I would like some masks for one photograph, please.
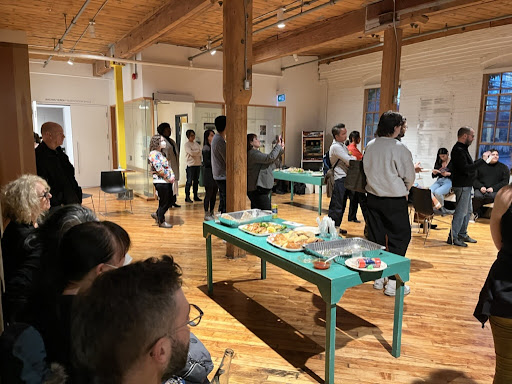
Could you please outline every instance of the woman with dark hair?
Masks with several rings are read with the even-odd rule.
[[[203,183],[205,188],[204,207],[205,215],[203,220],[214,220],[214,210],[216,201],[216,197],[218,189],[216,182],[213,178],[211,158],[211,143],[215,134],[214,130],[209,129],[204,132],[204,135],[202,153],[204,171],[203,172]]]
[[[343,212],[345,211],[347,199],[349,197],[350,201],[348,217],[349,222],[361,223],[357,218],[358,205],[362,200],[366,198],[366,195],[363,193],[352,191],[347,190],[344,196],[343,205]],[[361,140],[359,131],[352,131],[349,136],[349,143],[347,146],[350,155],[354,156],[358,160],[362,160],[363,156],[357,147]]]
[[[511,234],[512,222],[512,186],[505,186],[498,192],[495,199],[490,221],[490,229],[493,241],[498,251],[497,258],[491,267],[488,276],[480,293],[479,300],[473,315],[484,325],[489,320],[493,336],[496,356],[496,363],[494,384],[505,384],[512,383],[512,259],[512,238]]]
[[[445,148],[439,148],[438,150],[434,168],[432,172],[432,178],[438,178],[430,187],[430,189],[441,205],[441,209],[442,214],[452,213],[447,211],[444,207],[444,195],[448,194],[452,186],[451,173],[451,163],[449,157],[449,151]]]
[[[77,293],[88,289],[97,276],[112,269],[123,266],[125,258],[125,245],[122,238],[116,234],[122,233],[124,238],[129,240],[129,236],[121,227],[114,223],[92,221],[76,225],[67,231],[61,239],[56,258],[56,267],[44,272],[47,276],[46,284],[42,287],[44,310],[39,316],[35,326],[40,332],[44,341],[49,361],[60,363],[70,370],[71,342],[70,337],[71,311],[74,299]]]
[[[173,205],[176,201],[176,193],[173,188],[173,184],[175,180],[174,174],[166,158],[162,153],[161,150],[166,148],[167,142],[163,136],[159,135],[154,135],[150,141],[149,149],[150,151],[148,160],[152,167],[153,173],[153,182],[154,186],[157,191],[159,199],[159,206],[156,213],[150,214],[161,228],[172,228],[172,225],[165,222],[165,214]]]
[[[280,135],[275,146],[269,154],[262,153],[259,150],[261,144],[259,139],[256,134],[247,134],[247,194],[251,202],[251,209],[257,208],[267,210],[271,210],[270,195],[274,182],[273,171],[281,153],[284,149],[284,141]]]

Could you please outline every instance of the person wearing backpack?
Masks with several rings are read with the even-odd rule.
[[[331,164],[334,164],[334,187],[329,207],[328,216],[335,221],[335,227],[340,227],[342,221],[344,196],[346,192],[344,184],[350,160],[355,160],[356,158],[350,155],[345,143],[347,136],[347,130],[344,124],[337,124],[332,129],[332,134],[334,139],[329,151],[329,159]],[[343,235],[343,230],[341,230]]]

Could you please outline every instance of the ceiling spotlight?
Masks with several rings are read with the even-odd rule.
[[[283,22],[285,8],[281,8],[277,10],[277,18],[278,22],[277,27],[281,29],[285,27],[285,25],[284,20]]]
[[[57,45],[57,50],[60,52],[64,51],[63,50],[63,46],[62,42],[59,41]]]
[[[189,62],[189,67],[193,67],[193,60],[190,59]]]
[[[215,48],[211,50],[210,53],[212,56],[216,54],[217,50]]]
[[[95,21],[91,20],[89,22],[89,26],[88,28],[89,34],[91,38],[95,38],[96,37],[95,32]]]
[[[69,58],[67,62],[69,65],[74,65],[74,59],[73,58]]]
[[[298,62],[298,55],[295,53],[294,52],[293,57],[294,61],[297,62]]]

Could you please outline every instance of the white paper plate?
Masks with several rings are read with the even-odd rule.
[[[381,265],[379,268],[375,268],[370,270],[366,268],[359,268],[357,262],[357,260],[361,257],[354,257],[356,258],[352,258],[345,260],[345,265],[350,268],[355,270],[367,272],[374,272],[381,271],[387,268],[387,264],[383,261],[381,259]]]
[[[319,227],[306,226],[302,226],[300,227],[292,229],[295,231],[311,232],[315,234],[316,235],[320,234],[320,230]]]
[[[303,250],[302,245],[300,248],[296,249],[291,249],[285,248],[275,244],[272,241],[274,233],[268,237],[267,238],[267,242],[273,246],[280,249],[290,252],[302,252]]]
[[[273,232],[259,233],[255,233],[248,230],[247,227],[252,224],[245,224],[238,227],[240,230],[251,235],[259,237],[263,237],[278,233],[284,233],[284,231]],[[287,231],[289,231],[289,229],[284,230]]]

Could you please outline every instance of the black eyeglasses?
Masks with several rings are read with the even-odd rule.
[[[189,317],[194,316],[185,324],[193,327],[198,326],[200,322],[204,313],[197,305],[193,304],[189,304],[190,308]]]
[[[46,199],[49,198],[50,192],[50,190],[45,190],[43,194],[38,197],[42,198]]]

